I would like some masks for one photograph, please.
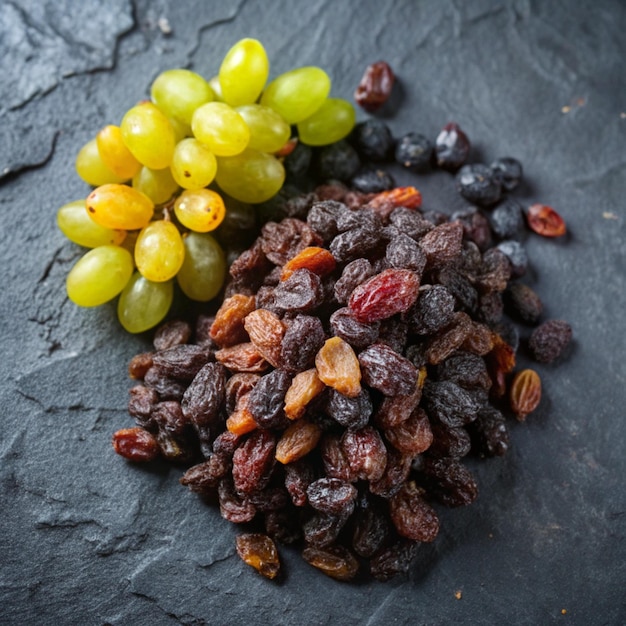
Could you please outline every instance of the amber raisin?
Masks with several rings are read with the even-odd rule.
[[[216,315],[210,330],[210,337],[215,343],[221,347],[225,347],[248,341],[248,335],[244,327],[244,320],[248,314],[255,310],[255,297],[241,294],[234,294],[233,296],[226,298],[220,307]]]
[[[525,369],[516,373],[511,383],[509,395],[511,409],[519,421],[524,421],[529,413],[533,412],[539,404],[541,399],[541,380],[537,372],[531,369]]]
[[[145,462],[153,460],[159,455],[159,447],[155,438],[151,433],[140,427],[135,427],[118,430],[113,434],[113,446],[116,453],[131,461],[138,462]]]
[[[280,563],[277,550],[275,545],[271,538],[266,535],[255,533],[250,533],[237,536],[236,541],[236,549],[238,554],[243,561],[251,566],[266,578],[273,579],[278,575],[280,568]]]
[[[352,348],[339,337],[332,337],[326,341],[315,357],[315,363],[319,378],[322,382],[349,397],[356,397],[361,391],[361,373],[358,359]]]
[[[288,464],[298,460],[306,455],[317,446],[322,433],[321,429],[317,424],[309,422],[304,419],[300,419],[288,427],[283,433],[276,447],[276,459],[283,464]]]

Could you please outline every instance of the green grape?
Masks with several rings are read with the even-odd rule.
[[[164,282],[174,277],[183,263],[185,252],[182,238],[176,226],[171,222],[163,220],[158,220],[150,223],[142,229],[137,239],[134,252],[137,269],[147,279],[156,282]]]
[[[108,125],[98,132],[96,139],[98,150],[101,158],[106,167],[108,168],[123,180],[127,180],[136,175],[141,168],[141,164],[135,158],[126,146],[123,141],[121,130],[118,126]]]
[[[152,170],[143,166],[139,172],[132,180],[132,187],[141,192],[153,201],[154,204],[162,204],[168,201],[179,188],[171,172],[170,168],[166,168],[158,170]]]
[[[185,259],[181,268],[176,277],[179,285],[184,294],[193,300],[205,302],[215,297],[221,289],[226,275],[226,264],[224,252],[214,238],[210,234],[190,232],[184,237]]]
[[[120,184],[107,184],[96,188],[86,199],[86,209],[91,219],[105,228],[131,230],[142,228],[149,222],[153,215],[154,207],[152,200],[132,187]]]
[[[174,178],[179,185],[186,189],[200,189],[206,187],[214,179],[217,168],[216,158],[206,145],[193,138],[186,138],[177,144],[172,158],[171,171]]]
[[[223,100],[233,107],[255,102],[261,93],[269,75],[269,61],[263,45],[255,39],[246,38],[239,41],[230,49],[223,59],[219,72],[219,79]]]
[[[118,302],[117,312],[119,321],[128,332],[135,333],[143,332],[159,324],[167,314],[173,301],[173,280],[162,282],[149,281],[138,272],[135,272],[120,295]]]
[[[174,207],[175,213],[177,218],[182,225],[196,232],[208,232],[213,230],[219,226],[223,220],[226,212],[224,202],[219,194],[209,189],[199,189],[197,190],[189,190],[182,192],[175,202]]]
[[[122,244],[127,234],[125,230],[113,229],[106,228],[96,223],[89,215],[86,210],[86,203],[84,199],[68,203],[61,207],[57,213],[57,224],[62,233],[71,241],[79,245],[89,248],[93,248],[107,244],[116,245]]]
[[[152,169],[162,169],[170,165],[175,145],[175,132],[167,117],[151,102],[143,102],[128,110],[123,119],[121,125],[122,136],[125,144],[136,159],[144,165]]]
[[[213,91],[207,81],[201,75],[186,69],[172,69],[163,72],[156,78],[151,87],[151,94],[153,102],[166,116],[189,126],[194,112],[198,107],[214,99]]]
[[[227,104],[218,102],[210,102],[198,108],[195,112],[192,119],[192,130],[195,137],[201,142],[207,145],[210,150],[217,156],[233,156],[242,152],[249,142],[250,132],[243,118]]]
[[[83,181],[92,186],[97,186],[109,183],[122,183],[125,179],[117,175],[108,168],[103,161],[100,155],[96,139],[94,138],[85,144],[80,150],[77,155],[75,163],[75,168],[77,173]]]
[[[192,136],[191,125],[184,123],[173,118],[167,118],[174,131],[175,144],[176,144],[185,138]]]
[[[269,84],[262,95],[260,103],[273,109],[289,124],[295,124],[311,116],[323,103],[330,92],[331,84],[329,76],[321,69],[317,67],[308,66],[295,69],[280,75]]]
[[[250,104],[237,107],[236,111],[240,114],[250,129],[250,139],[247,146],[263,152],[274,153],[281,149],[289,139],[291,134],[291,128],[280,115],[270,108],[262,105],[254,104]]]
[[[240,154],[232,157],[218,158],[218,169],[216,177],[216,182],[225,193],[242,202],[251,203],[261,203],[275,195],[281,188],[285,178],[285,173],[282,163],[272,155],[249,148]]]
[[[224,102],[222,94],[221,86],[219,80],[219,75],[215,75],[208,81],[213,91],[214,95],[214,101],[220,102]]]
[[[110,300],[120,293],[125,287],[133,272],[133,262],[131,254],[124,248],[112,245],[103,245],[95,248],[87,252],[71,269],[66,280],[66,287],[68,296],[75,304],[85,307],[97,306]]]
[[[343,99],[328,98],[314,114],[297,125],[299,139],[304,143],[313,146],[322,146],[334,143],[348,136],[354,127],[356,118],[356,113],[351,103]]]

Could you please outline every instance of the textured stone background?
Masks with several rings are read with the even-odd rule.
[[[292,624],[598,624],[625,623],[626,533],[625,321],[626,74],[626,5],[619,0],[342,1],[194,2],[187,0],[5,0],[0,3],[0,261],[1,368],[0,407],[0,623],[65,625]],[[524,425],[514,425],[512,453],[476,468],[482,491],[478,502],[465,510],[443,511],[444,528],[436,544],[423,550],[409,577],[384,584],[341,585],[315,572],[290,550],[282,550],[287,580],[276,585],[241,564],[234,550],[235,529],[178,484],[178,468],[136,469],[114,455],[110,447],[111,432],[130,423],[125,411],[127,359],[147,346],[150,338],[125,336],[115,320],[113,306],[81,311],[65,299],[64,277],[80,252],[55,229],[56,208],[89,192],[72,170],[76,151],[105,123],[118,123],[125,110],[147,94],[150,81],[165,68],[185,66],[211,77],[227,49],[244,35],[261,39],[268,50],[274,75],[298,65],[317,64],[330,71],[335,95],[350,97],[367,63],[385,58],[400,76],[400,108],[387,118],[395,134],[414,129],[433,137],[448,120],[458,121],[474,141],[473,161],[511,154],[523,162],[527,177],[518,198],[554,205],[566,218],[571,233],[562,242],[528,238],[533,284],[544,299],[549,317],[564,317],[572,323],[576,341],[561,364],[538,368],[545,382],[542,408]],[[417,181],[428,207],[451,211],[460,205],[442,172]]]

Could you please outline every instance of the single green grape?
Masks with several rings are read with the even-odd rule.
[[[86,199],[86,209],[91,219],[105,228],[131,230],[142,228],[149,222],[153,215],[154,205],[151,199],[136,189],[122,184],[107,184],[96,188]]]
[[[328,98],[314,114],[297,125],[299,139],[305,144],[313,146],[322,146],[334,143],[348,136],[354,127],[356,118],[355,110],[351,103],[344,99]]]
[[[221,196],[217,193],[208,189],[200,189],[196,190],[187,190],[181,193],[174,203],[174,210],[177,218],[182,225],[196,232],[208,232],[217,228],[223,220],[226,212],[224,202]]]
[[[167,118],[174,132],[175,144],[187,137],[191,137],[192,135],[191,125],[177,120],[173,118]]]
[[[295,124],[309,117],[318,110],[330,93],[331,83],[330,77],[322,69],[312,66],[307,66],[292,70],[280,75],[269,84],[262,95],[260,103],[273,109],[289,124]]]
[[[153,201],[154,204],[162,204],[168,201],[179,188],[179,186],[173,176],[169,167],[158,170],[152,170],[143,166],[139,172],[132,180],[132,187],[141,192]]]
[[[186,69],[170,69],[159,74],[151,86],[151,97],[156,106],[168,117],[190,126],[193,113],[198,107],[214,99],[213,91],[207,81],[197,73]]]
[[[119,183],[124,182],[125,178],[118,176],[106,166],[100,155],[96,139],[94,138],[85,144],[78,152],[75,163],[75,168],[77,173],[83,181],[90,185],[95,187],[109,183]]]
[[[95,248],[87,252],[71,269],[66,280],[66,287],[68,296],[75,304],[85,307],[91,307],[100,305],[112,299],[124,289],[133,272],[133,262],[131,254],[122,247],[111,245],[103,245]]]
[[[123,141],[121,130],[118,126],[107,125],[97,133],[96,140],[99,154],[105,166],[113,172],[119,177],[124,180],[130,179],[138,173],[142,166],[132,154],[126,146]]]
[[[180,186],[186,189],[200,189],[205,187],[213,181],[217,168],[216,158],[206,145],[193,138],[186,138],[179,142],[176,146],[172,160],[171,169],[173,177]]]
[[[291,134],[291,127],[279,114],[269,107],[257,104],[249,104],[237,107],[236,111],[240,114],[250,129],[250,139],[247,147],[264,152],[273,153],[281,149],[289,139]]]
[[[214,101],[219,102],[224,102],[220,83],[219,79],[219,75],[215,75],[208,81],[214,94]]]
[[[215,297],[221,289],[226,275],[226,262],[224,252],[214,237],[207,233],[190,232],[184,237],[185,257],[183,264],[176,277],[179,285],[184,294],[193,300],[204,302],[208,301]]]
[[[173,286],[173,280],[162,282],[149,281],[138,272],[134,272],[121,294],[118,303],[117,312],[119,321],[126,330],[131,333],[138,333],[146,331],[160,323],[165,318],[172,304],[174,291]]]
[[[149,280],[156,282],[164,282],[174,277],[183,263],[185,252],[182,238],[177,228],[172,222],[164,220],[157,220],[150,223],[141,230],[136,242],[134,252],[136,266],[140,273]]]
[[[204,144],[217,156],[232,156],[241,153],[246,147],[250,138],[250,130],[242,117],[231,107],[225,103],[215,102],[210,102],[198,108],[194,113],[192,120],[192,130],[195,137]]]
[[[269,61],[264,47],[258,40],[247,38],[239,41],[228,51],[223,60],[219,72],[219,80],[221,87],[221,91],[224,102],[234,107],[255,102],[261,93],[269,75]]]
[[[120,126],[124,142],[135,158],[144,165],[152,169],[163,169],[170,165],[175,145],[175,132],[167,117],[152,102],[143,102],[128,110],[124,116]]]
[[[285,178],[285,171],[281,162],[272,155],[249,148],[237,156],[218,158],[218,169],[216,177],[216,182],[225,193],[242,202],[251,203],[261,203],[275,195],[281,188]]]
[[[89,215],[86,210],[86,201],[82,199],[65,204],[57,211],[57,224],[62,233],[71,241],[83,247],[94,248],[104,245],[121,245],[127,234],[125,230],[105,228],[96,223]]]

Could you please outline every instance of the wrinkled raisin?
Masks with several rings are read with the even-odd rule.
[[[550,320],[545,322],[535,329],[531,335],[528,343],[531,353],[536,361],[543,363],[551,363],[561,356],[571,341],[572,335],[572,330],[570,325],[566,322],[562,320]]]

